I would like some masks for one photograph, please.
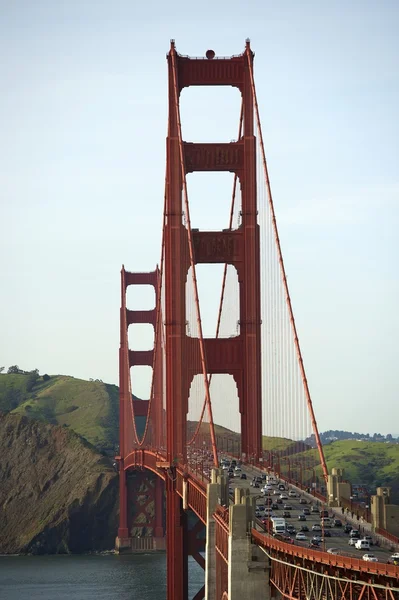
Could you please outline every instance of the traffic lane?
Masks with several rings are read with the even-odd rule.
[[[320,513],[313,513],[305,516],[306,521],[299,520],[298,517],[303,514],[303,509],[319,505],[320,501],[316,500],[310,501],[302,494],[298,497],[294,498],[289,496],[289,489],[286,493],[287,497],[282,504],[278,504],[279,509],[273,509],[274,516],[282,516],[284,509],[284,504],[292,507],[290,511],[291,516],[286,518],[287,525],[294,525],[296,532],[291,537],[295,538],[296,533],[300,531],[300,526],[305,525],[309,528],[309,532],[303,532],[306,536],[306,541],[295,540],[295,543],[306,548],[313,536],[317,535],[323,538],[323,529],[321,523]],[[341,555],[350,556],[357,558],[361,558],[366,553],[374,554],[380,562],[386,563],[389,560],[391,552],[385,550],[380,548],[374,544],[370,546],[370,550],[358,550],[348,544],[350,536],[344,532],[343,526],[339,527],[324,527],[324,540],[320,545],[320,549],[336,548]],[[251,478],[245,480],[245,487],[249,486],[252,494],[257,496],[257,505],[266,504],[266,498],[270,498],[272,503],[276,503],[277,498],[281,495],[272,493],[266,496],[259,494],[260,489],[250,487]],[[314,525],[318,526],[322,529],[316,531],[311,530]],[[321,506],[318,510],[328,510],[328,507]],[[306,500],[306,504],[300,502],[301,498]],[[327,538],[325,535],[326,531],[330,534]],[[298,494],[298,490],[294,491]],[[340,521],[344,524],[344,520]]]
[[[298,520],[299,515],[302,514],[302,510],[306,505],[295,505],[290,503],[293,508],[289,511],[292,517],[286,518],[287,526],[294,525],[296,532],[290,534],[297,544],[304,547],[308,546],[312,538],[317,535],[324,539],[319,548],[323,549],[336,548],[340,554],[360,558],[365,554],[370,553],[374,554],[380,562],[388,562],[390,553],[374,545],[370,546],[370,550],[358,550],[348,544],[350,538],[349,534],[345,534],[342,527],[324,527],[324,532],[320,519],[320,514],[314,513],[306,517],[306,521]],[[310,532],[303,532],[307,539],[304,541],[296,540],[295,536],[300,530],[301,526],[307,526]],[[321,528],[315,531],[311,529],[314,525]],[[274,511],[276,517],[278,513],[282,514],[281,510]]]

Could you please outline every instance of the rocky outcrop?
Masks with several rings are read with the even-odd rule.
[[[9,414],[0,416],[0,553],[76,553],[113,548],[117,527],[117,501],[118,493],[117,476],[110,459],[102,456],[82,438],[69,429],[31,420],[23,416]]]

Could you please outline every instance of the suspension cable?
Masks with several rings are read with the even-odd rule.
[[[199,299],[195,265],[192,234],[187,190],[186,173],[183,144],[178,95],[176,59],[176,52],[173,44],[170,52],[172,61],[172,67],[174,87],[174,95],[180,158],[183,188],[183,195],[185,207],[188,242],[190,264],[192,271],[192,275],[197,324],[198,328],[200,353],[205,389],[205,393],[210,423],[210,431],[212,446],[214,465],[218,467],[218,458],[215,434],[208,379],[204,344],[202,326],[199,303]]]
[[[153,371],[151,383],[151,389],[144,431],[142,437],[140,438],[137,431],[133,405],[133,399],[131,386],[130,369],[129,372],[129,390],[131,414],[133,429],[135,438],[136,438],[134,443],[141,447],[144,443],[148,432],[151,413],[156,373],[157,350],[159,338],[162,332],[162,318],[161,293],[163,276],[164,258],[164,240],[166,220],[166,206],[167,174],[165,172],[164,210],[163,215],[163,221],[161,249],[161,256],[159,278],[157,282],[157,294],[156,317],[156,322],[154,340]],[[127,336],[127,329],[126,331],[126,338]]]
[[[265,179],[267,188],[269,208],[271,212],[273,229],[277,250],[281,273],[289,315],[293,333],[295,346],[306,398],[313,428],[320,457],[323,474],[326,484],[328,480],[328,472],[316,421],[309,389],[296,327],[288,285],[278,231],[270,183],[265,152],[255,85],[250,50],[247,45],[246,52],[251,83],[255,112],[263,163]]]
[[[218,339],[220,331],[222,312],[224,300],[228,265],[226,262],[224,266],[219,307],[215,338]],[[232,229],[233,223],[235,205],[238,176],[235,172],[234,176],[229,221],[229,229]],[[189,446],[193,443],[198,433],[203,420],[204,413],[206,405],[206,397],[205,397],[200,418],[195,431],[191,439],[188,443]],[[243,103],[241,103],[240,119],[238,133],[238,141],[242,135],[243,117]],[[209,387],[212,380],[212,373],[209,376]]]

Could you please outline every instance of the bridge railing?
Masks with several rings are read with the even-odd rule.
[[[218,505],[215,512],[213,516],[216,525],[215,532],[215,546],[216,550],[223,560],[228,564],[228,549],[229,527],[229,511],[225,508]]]
[[[267,537],[252,528],[252,537],[256,544],[268,550],[273,550],[310,561],[314,563],[320,563],[330,567],[335,567],[347,570],[357,571],[386,576],[399,580],[399,567],[384,563],[377,563],[362,561],[364,560],[345,556],[335,555],[320,551],[287,544],[270,537]]]
[[[396,536],[390,533],[386,530],[383,528],[375,528],[375,533],[380,535],[384,537],[395,544],[399,544],[399,537]]]

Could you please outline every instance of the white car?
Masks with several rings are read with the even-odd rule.
[[[328,550],[327,548],[327,553],[329,553],[335,555],[339,554],[339,549],[335,548],[329,548]]]
[[[367,553],[363,555],[362,558],[364,561],[373,562],[378,562],[378,560],[376,556],[373,554]]]
[[[397,552],[392,555],[391,554],[390,560],[394,561],[396,561],[394,560],[399,561],[399,552]]]
[[[297,493],[293,490],[290,490],[289,493],[289,497],[295,498],[297,497]]]
[[[315,524],[315,525],[312,526],[312,531],[322,531],[322,529],[320,525]]]
[[[296,540],[301,541],[307,541],[307,538],[305,534],[301,532],[298,532],[295,537]]]
[[[282,493],[281,495],[280,493],[280,499],[283,500],[288,500],[288,496],[286,494]]]
[[[355,538],[350,538],[348,542],[348,545],[351,546],[355,546],[357,542],[357,539]]]

